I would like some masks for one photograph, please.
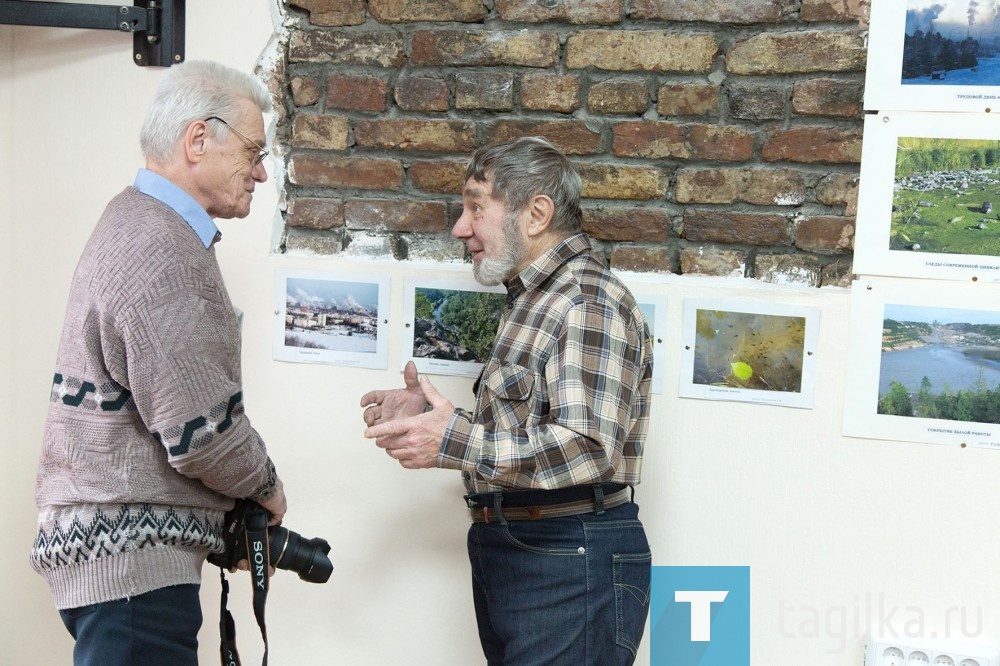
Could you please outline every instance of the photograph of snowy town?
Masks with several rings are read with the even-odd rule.
[[[285,298],[285,324],[284,345],[292,347],[330,350],[343,352],[376,353],[378,328],[378,284],[372,283],[288,277],[286,281]]]
[[[1000,312],[886,304],[884,312],[877,412],[879,414],[995,424],[1000,422]]]
[[[1000,256],[1000,208],[994,209],[994,204],[1000,207],[1000,141],[984,139],[962,139],[899,137],[897,141],[889,242],[889,250],[996,256]]]
[[[902,85],[1000,86],[1000,19],[997,0],[971,0],[949,1],[908,0],[907,5],[901,77]]]

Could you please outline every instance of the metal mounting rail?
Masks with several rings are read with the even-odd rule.
[[[0,0],[0,24],[113,30],[133,33],[133,61],[140,66],[158,66],[165,67],[182,62],[184,58],[185,36],[185,0],[136,0],[133,6],[46,2],[31,0]]]

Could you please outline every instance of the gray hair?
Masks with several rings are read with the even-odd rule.
[[[242,100],[251,100],[263,113],[272,109],[271,99],[263,83],[249,74],[215,62],[197,60],[185,62],[170,68],[159,85],[140,133],[140,145],[145,159],[160,163],[168,162],[190,123],[216,116],[227,120],[235,116]],[[225,129],[220,125],[209,129],[217,139]]]
[[[512,212],[521,212],[535,195],[543,194],[551,198],[555,206],[551,230],[568,235],[580,231],[582,215],[580,204],[582,180],[566,156],[542,137],[524,137],[518,139],[477,149],[466,171],[465,180],[472,178],[479,182],[492,181],[492,198],[503,203],[506,210]]]

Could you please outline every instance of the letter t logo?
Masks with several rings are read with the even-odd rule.
[[[693,642],[711,642],[711,602],[723,602],[728,595],[728,591],[700,591],[676,590],[674,596],[675,602],[689,602],[691,606],[690,639]]]

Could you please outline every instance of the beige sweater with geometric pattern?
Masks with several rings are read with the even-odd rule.
[[[39,524],[30,563],[51,585],[57,609],[73,608],[132,596],[170,585],[200,582],[202,564],[210,552],[221,550],[220,523],[238,496],[264,500],[276,491],[277,476],[264,444],[243,411],[240,358],[240,329],[212,248],[206,249],[189,225],[168,206],[130,186],[110,202],[85,247],[74,276],[58,353],[36,484]]]

